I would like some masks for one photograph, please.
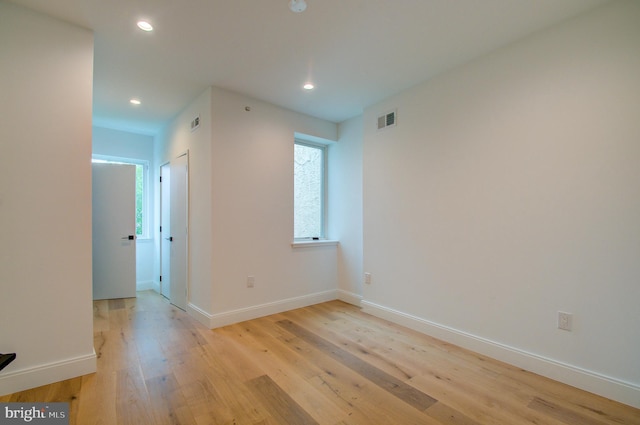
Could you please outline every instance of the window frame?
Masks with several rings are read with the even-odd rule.
[[[136,240],[150,240],[153,238],[150,232],[150,223],[149,194],[150,187],[149,176],[149,161],[147,160],[114,156],[110,155],[92,154],[92,162],[101,162],[119,164],[123,164],[139,166],[143,166],[142,213],[142,235],[136,235]]]
[[[298,138],[294,138],[294,151],[295,149],[295,145],[299,145],[320,150],[322,154],[322,167],[321,190],[321,214],[320,233],[317,237],[313,236],[295,237],[295,194],[294,197],[294,242],[317,241],[322,241],[327,240],[326,229],[327,229],[328,201],[328,145],[309,141]],[[295,193],[295,176],[294,178],[294,195]],[[295,167],[295,153],[294,155],[294,169]]]

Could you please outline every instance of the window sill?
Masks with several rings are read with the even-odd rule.
[[[327,246],[337,246],[340,242],[337,240],[331,240],[324,239],[320,240],[301,240],[292,242],[291,245],[294,248],[304,248],[308,247]]]

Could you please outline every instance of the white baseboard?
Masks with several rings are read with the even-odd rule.
[[[338,289],[337,292],[337,299],[350,304],[360,307],[363,298],[361,295],[340,289]]]
[[[141,281],[136,283],[136,291],[154,290],[155,291],[159,293],[160,292],[160,288],[159,283],[151,280],[149,281]]]
[[[362,299],[361,304],[364,312],[368,313],[442,340],[546,377],[640,409],[640,386],[584,369],[499,343],[445,326]]]
[[[192,304],[188,304],[188,312],[197,320],[206,326],[211,329],[270,315],[294,309],[337,299],[337,294],[336,289],[322,292],[305,295],[239,309],[215,314],[210,314]]]
[[[202,324],[206,327],[212,329],[211,322],[213,316],[209,313],[200,308],[192,303],[187,303],[187,313],[192,317]]]
[[[13,372],[3,373],[0,377],[0,395],[5,395],[61,381],[96,372],[96,355],[94,350],[93,354],[86,355],[51,363],[28,368]]]

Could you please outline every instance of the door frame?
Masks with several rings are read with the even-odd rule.
[[[190,294],[190,272],[189,268],[190,260],[190,252],[189,248],[190,242],[190,222],[189,218],[190,214],[189,204],[190,182],[189,173],[190,165],[189,150],[187,149],[174,157],[170,160],[162,163],[159,168],[161,177],[162,167],[170,165],[179,158],[186,157],[185,196],[184,195],[185,202],[184,206],[185,210],[185,236],[186,240],[184,253],[185,269],[185,283],[184,287],[185,293],[185,311],[188,306]],[[165,232],[159,232],[159,271],[164,281],[162,258],[163,260],[162,243]],[[160,194],[159,213],[160,223],[162,223],[162,185],[159,189]],[[170,203],[173,203],[174,197],[171,193],[171,182],[168,191],[169,189]],[[174,284],[170,276],[169,277],[170,292]],[[160,293],[163,294],[162,282],[160,282]],[[175,305],[171,299],[171,291],[168,298],[171,303]],[[172,225],[170,231],[175,234],[175,230]],[[170,172],[170,183],[173,178]],[[169,274],[172,268],[170,264]],[[158,180],[159,185],[163,184]],[[169,208],[169,215],[172,216]]]
[[[169,258],[169,277],[164,272],[165,265],[164,262],[164,235],[170,232],[170,225],[168,229],[162,229],[163,222],[163,208],[164,196],[168,195],[170,203],[170,168],[169,169],[168,181],[162,182],[163,174],[163,167],[170,167],[170,162],[170,160],[161,164],[159,168],[159,219],[160,223],[159,226],[159,272],[160,280],[159,284],[160,288],[160,294],[169,299],[170,297],[170,257]],[[169,287],[169,291],[165,291],[165,287],[168,283]],[[169,213],[169,220],[170,218],[170,211]],[[168,254],[170,256],[170,251]]]

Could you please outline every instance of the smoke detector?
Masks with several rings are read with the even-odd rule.
[[[290,0],[289,5],[290,10],[296,13],[300,13],[306,10],[307,6],[307,5],[305,0]]]

